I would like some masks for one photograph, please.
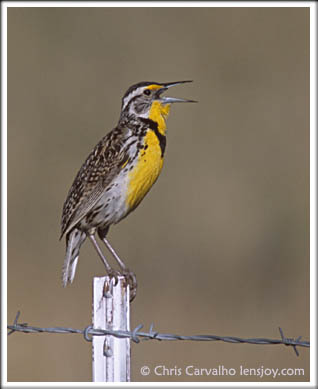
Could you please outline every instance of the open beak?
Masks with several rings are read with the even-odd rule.
[[[186,83],[192,82],[192,80],[186,80],[188,81],[183,81],[171,82],[162,84],[163,86],[158,92],[158,96],[160,100],[163,104],[168,104],[178,102],[191,102],[193,103],[198,101],[193,100],[178,98],[171,97],[161,96],[161,94],[171,87],[181,84]]]

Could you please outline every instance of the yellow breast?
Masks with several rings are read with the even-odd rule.
[[[144,139],[145,149],[141,149],[137,158],[137,163],[134,168],[129,174],[128,193],[127,191],[126,203],[129,210],[134,209],[141,201],[156,181],[160,173],[163,166],[163,154],[158,136],[158,135],[165,136],[166,128],[166,124],[165,120],[169,113],[170,104],[162,104],[158,101],[154,101],[150,110],[149,117],[157,125],[157,129],[160,134],[156,134],[152,129],[148,130]]]
[[[163,165],[163,160],[158,138],[152,130],[148,130],[143,143],[146,145],[146,149],[141,149],[137,158],[137,162],[133,170],[129,174],[128,193],[127,191],[126,204],[130,210],[134,209],[144,197],[156,181],[159,175]]]

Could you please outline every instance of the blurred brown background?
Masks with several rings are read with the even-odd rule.
[[[116,125],[119,116],[121,97],[130,85],[142,80],[167,81],[193,79],[194,83],[176,87],[173,96],[200,100],[198,105],[173,105],[168,122],[168,143],[164,170],[154,188],[135,212],[110,231],[110,240],[137,275],[139,286],[138,295],[132,306],[132,328],[142,323],[147,329],[152,322],[156,331],[183,334],[208,334],[279,338],[278,325],[283,328],[286,336],[309,338],[309,10],[302,8],[10,8],[8,15],[8,320],[12,322],[18,309],[22,311],[20,321],[39,326],[64,326],[83,328],[91,323],[91,286],[93,276],[104,274],[103,266],[88,241],[83,247],[74,284],[64,290],[61,284],[61,269],[64,258],[65,242],[59,242],[61,209],[71,183],[87,155],[102,136]],[[160,342],[151,341],[132,346],[132,381],[256,381],[258,377],[226,376],[202,377],[141,375],[140,368],[147,364],[151,369],[160,364],[168,368],[194,366],[201,368],[223,366],[227,368],[304,368],[305,376],[276,377],[276,381],[304,381],[309,379],[309,349],[300,349],[299,359],[290,347],[274,346],[236,345],[221,343]],[[29,335],[17,333],[8,338],[8,381],[91,381],[91,345],[77,335]],[[264,376],[260,381],[273,380]]]

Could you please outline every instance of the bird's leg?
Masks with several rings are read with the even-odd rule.
[[[118,280],[118,271],[117,271],[112,268],[111,267],[103,254],[93,234],[89,234],[88,236],[98,254],[104,265],[106,269],[106,271],[109,277],[112,278],[112,276],[115,280],[115,284],[117,284]]]
[[[137,283],[136,276],[133,272],[129,270],[113,248],[110,243],[106,238],[105,236],[101,237],[101,238],[104,243],[115,259],[118,264],[130,287],[130,303],[135,298],[137,290]]]

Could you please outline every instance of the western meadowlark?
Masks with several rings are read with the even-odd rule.
[[[169,113],[171,103],[180,102],[195,102],[191,100],[161,96],[164,91],[173,86],[192,81],[180,81],[167,83],[147,82],[141,82],[134,85],[129,88],[122,99],[121,113],[117,126],[105,136],[101,140],[91,152],[79,171],[70,189],[63,207],[61,227],[61,237],[66,234],[66,255],[64,263],[62,277],[64,286],[73,281],[79,256],[80,248],[85,239],[89,238],[106,268],[107,275],[116,279],[119,274],[123,274],[131,288],[130,300],[135,297],[137,284],[135,275],[125,265],[106,238],[110,226],[117,223],[135,209],[156,181],[162,168],[166,142],[166,119]],[[95,237],[96,232],[113,256],[120,268],[120,273],[110,266],[98,244]]]

